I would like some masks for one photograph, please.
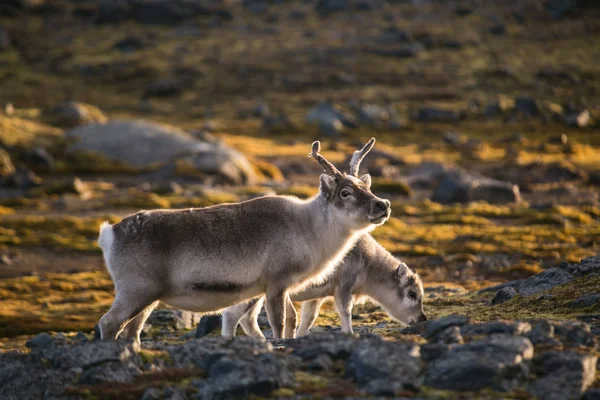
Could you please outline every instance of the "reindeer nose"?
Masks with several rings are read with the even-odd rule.
[[[421,313],[421,315],[419,317],[418,322],[423,322],[428,320],[427,316],[423,313]]]
[[[381,213],[387,211],[388,209],[391,205],[390,201],[386,200],[377,200],[373,206],[373,211],[376,213]]]

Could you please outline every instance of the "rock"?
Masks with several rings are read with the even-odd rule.
[[[591,332],[590,326],[586,323],[579,321],[553,321],[552,324],[554,327],[554,333],[566,347],[572,347],[576,349],[580,349],[585,348],[590,349],[593,351],[598,348],[598,342]]]
[[[67,153],[92,152],[121,165],[140,170],[149,169],[170,165],[176,175],[191,176],[198,174],[216,175],[232,183],[253,183],[257,178],[252,166],[243,154],[218,142],[214,143],[203,142],[178,129],[154,123],[140,120],[136,121],[114,121],[104,124],[93,124],[79,127],[67,132],[66,136],[76,141],[67,148]]]
[[[582,398],[582,400],[600,400],[600,388],[592,388],[585,392]]]
[[[29,166],[35,170],[39,172],[53,172],[55,169],[55,162],[54,157],[43,148],[37,147],[30,150],[25,153],[24,157]]]
[[[257,103],[251,111],[251,114],[255,117],[259,118],[263,118],[269,116],[270,114],[270,108],[268,104],[262,101]]]
[[[519,202],[521,198],[518,186],[508,182],[503,182],[488,178],[472,175],[461,169],[455,169],[444,173],[439,184],[432,195],[432,201],[444,204],[453,203],[463,203],[475,201],[486,201],[492,204],[502,204]]]
[[[428,338],[433,336],[449,327],[456,326],[461,327],[469,323],[470,320],[468,316],[460,315],[450,315],[436,320],[428,321],[426,326],[426,330],[425,337]]]
[[[428,107],[426,108],[421,108],[415,113],[411,116],[413,120],[424,122],[457,122],[462,119],[462,114],[458,111]]]
[[[321,126],[321,124],[336,125],[340,124],[345,127],[352,128],[356,128],[357,124],[354,118],[350,115],[342,111],[341,109],[330,102],[325,101],[312,108],[309,112],[306,118],[307,122]]]
[[[507,391],[516,387],[522,378],[527,376],[528,368],[526,362],[533,357],[533,347],[530,341],[524,337],[504,335],[493,335],[452,349],[430,362],[425,371],[424,383],[435,388],[451,390],[468,391],[476,391],[487,387],[497,390]]]
[[[421,359],[424,361],[429,362],[441,356],[446,352],[453,346],[440,342],[430,342],[425,344],[421,345],[420,354],[421,352]]]
[[[197,338],[203,337],[207,335],[216,329],[221,327],[222,320],[221,315],[203,315],[197,325],[195,336]]]
[[[365,391],[376,396],[393,396],[405,391],[415,391],[419,384],[420,356],[419,346],[413,343],[387,342],[380,340],[361,341],[357,344],[346,364],[346,374],[350,377]]]
[[[333,362],[332,360],[328,355],[324,354],[320,354],[314,359],[308,363],[308,368],[309,370],[318,371],[326,371],[330,370],[333,366]]]
[[[461,327],[460,332],[464,337],[474,337],[482,335],[504,334],[511,335],[522,335],[527,332],[531,331],[531,326],[529,323],[520,321],[495,321],[491,322],[465,325]]]
[[[183,91],[183,84],[180,80],[173,78],[164,78],[155,81],[149,84],[146,88],[144,92],[144,98],[155,97],[168,97],[180,95]]]
[[[81,125],[93,123],[103,123],[107,121],[107,118],[101,110],[91,105],[84,103],[72,101],[66,101],[68,102],[61,103],[43,112],[42,118],[50,124],[63,128],[72,128]]]
[[[42,182],[42,179],[37,176],[34,172],[25,167],[16,167],[13,173],[7,176],[3,177],[0,174],[0,187],[11,187],[26,190],[39,186]],[[0,162],[2,163],[1,159]]]
[[[403,45],[395,49],[378,49],[370,50],[371,53],[384,57],[403,58],[409,58],[415,56],[423,51],[423,46],[416,43],[411,44]],[[441,114],[437,114],[438,118]]]
[[[551,268],[525,279],[517,288],[518,293],[524,296],[530,296],[545,291],[562,284],[569,282],[573,279],[573,275],[564,269],[560,268]]]
[[[383,123],[389,120],[390,114],[386,109],[376,104],[362,104],[358,110],[357,116],[360,124],[371,126],[378,126]]]
[[[8,50],[11,46],[11,41],[7,31],[1,25],[0,28],[0,52]]]
[[[160,389],[156,388],[147,388],[143,393],[140,399],[141,400],[160,400],[162,397],[162,392]]]
[[[498,291],[493,299],[492,298],[491,304],[494,305],[501,304],[509,300],[515,296],[517,292],[514,288],[509,286],[502,289]]]
[[[570,113],[564,116],[564,121],[568,126],[574,127],[583,128],[589,125],[591,121],[591,116],[588,110],[582,110],[584,111]]]
[[[577,299],[573,300],[569,305],[570,308],[584,308],[593,306],[600,303],[600,293],[587,293]]]
[[[551,14],[553,18],[559,19],[567,15],[575,9],[578,4],[578,0],[545,0],[544,3],[545,9]]]
[[[542,320],[537,323],[533,329],[525,334],[530,340],[534,346],[548,346],[546,347],[560,346],[561,344],[560,340],[557,339],[554,334],[554,325],[545,320]]]
[[[590,355],[571,352],[560,352],[550,351],[542,354],[534,360],[534,372],[540,377],[534,383],[529,386],[528,391],[536,397],[551,400],[573,399],[580,398],[594,380],[596,369],[597,357]]]
[[[26,346],[31,349],[38,349],[43,348],[52,344],[52,337],[47,333],[40,333],[28,341],[27,340]]]
[[[115,49],[122,52],[129,53],[145,48],[146,44],[144,40],[139,37],[135,36],[128,36],[118,41],[113,45],[113,49]]]
[[[535,117],[539,116],[540,112],[537,102],[531,97],[522,96],[515,98],[515,106],[516,110],[523,114],[527,116]]]
[[[500,36],[500,35],[504,35],[506,32],[506,25],[503,23],[497,23],[495,24],[489,28],[489,32],[493,35]]]
[[[147,323],[153,326],[170,328],[176,330],[193,328],[200,320],[201,316],[199,314],[188,311],[169,309],[161,309],[159,310],[154,310],[148,318]]]
[[[315,359],[321,355],[326,355],[333,360],[346,359],[351,355],[352,350],[356,343],[356,339],[346,334],[330,332],[318,333],[305,336],[298,338],[289,344],[293,354],[305,361],[309,361]]]
[[[439,332],[429,338],[429,342],[433,342],[442,343],[447,345],[462,344],[464,343],[463,337],[461,335],[461,330],[458,326],[450,326]]]
[[[262,130],[266,133],[271,134],[275,133],[279,134],[287,132],[292,132],[296,130],[296,126],[289,118],[286,114],[275,114],[277,115],[270,114],[272,115],[265,116],[262,121]]]
[[[409,32],[402,30],[395,26],[391,26],[382,30],[380,34],[376,39],[377,43],[388,44],[407,42],[410,42],[412,38],[411,34]]]

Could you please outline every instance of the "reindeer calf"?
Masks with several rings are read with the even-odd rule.
[[[373,299],[383,307],[392,318],[408,324],[423,321],[427,319],[422,307],[423,293],[423,286],[417,273],[410,270],[405,264],[394,257],[369,234],[364,234],[327,281],[307,288],[290,296],[293,301],[303,301],[301,323],[296,335],[303,336],[307,334],[317,318],[322,304],[327,297],[334,296],[336,308],[342,323],[342,332],[353,333],[351,314],[353,304],[363,296]],[[228,337],[234,336],[238,322],[249,336],[264,337],[258,326],[257,318],[262,306],[262,298],[228,308],[223,312],[222,335]]]

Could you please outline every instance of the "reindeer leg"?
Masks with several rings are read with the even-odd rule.
[[[267,290],[266,299],[266,310],[269,322],[273,331],[273,339],[281,339],[284,332],[286,316],[287,293],[283,290],[278,288],[274,290]]]
[[[352,316],[351,314],[353,306],[353,297],[351,291],[346,288],[341,288],[337,287],[334,293],[335,302],[337,310],[341,320],[342,326],[342,332],[347,333],[353,333],[352,320]]]
[[[155,301],[134,317],[124,328],[118,336],[134,340],[137,346],[141,346],[140,335],[143,329],[144,324],[153,311],[157,306],[159,302]]]
[[[299,337],[307,335],[314,324],[319,314],[320,309],[323,302],[325,298],[320,298],[318,299],[310,300],[303,303],[301,313],[302,311],[301,321],[300,325],[298,329],[297,336]]]
[[[286,316],[285,331],[284,335],[287,339],[296,337],[296,330],[298,325],[297,322],[298,322],[297,313],[293,303],[288,294],[286,302],[287,311],[286,309]]]
[[[264,297],[256,300],[256,301],[242,317],[240,321],[240,324],[248,336],[259,338],[264,340],[265,338],[258,324],[258,315],[262,308],[264,301]]]

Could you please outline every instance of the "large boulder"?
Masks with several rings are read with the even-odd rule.
[[[185,175],[203,174],[219,176],[232,183],[252,183],[257,179],[252,165],[243,154],[219,142],[215,143],[204,142],[178,129],[145,121],[112,121],[105,124],[94,124],[82,126],[70,130],[65,135],[74,141],[67,149],[68,153],[89,152],[97,154],[113,162],[139,170],[145,170],[168,165],[174,166],[178,173]]]
[[[519,202],[521,198],[518,186],[509,182],[505,182],[471,174],[464,170],[460,169],[454,169],[443,174],[440,182],[432,196],[432,201],[444,204],[453,203],[464,203],[476,201],[485,201],[491,204],[502,204]]]

